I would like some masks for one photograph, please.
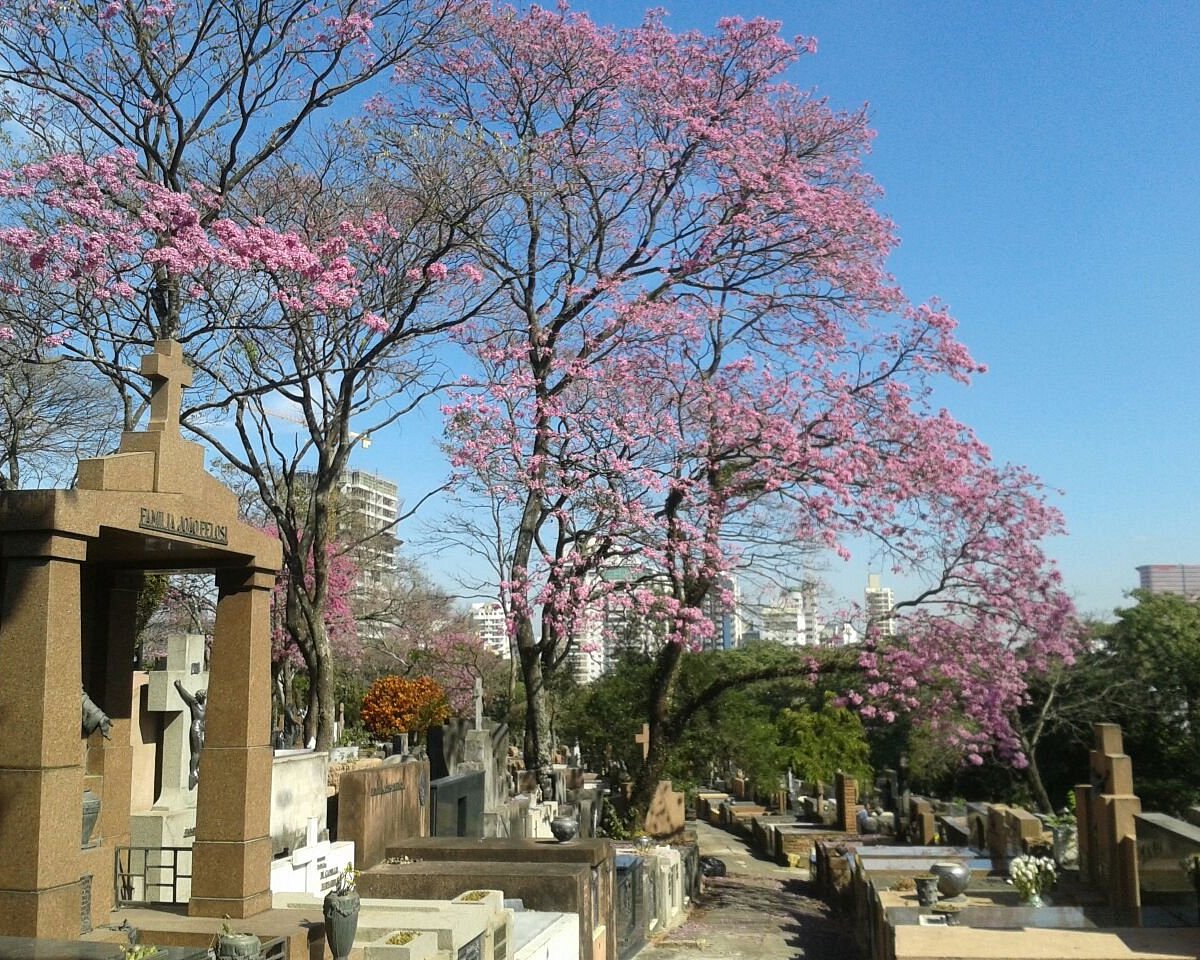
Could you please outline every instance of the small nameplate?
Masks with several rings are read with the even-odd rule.
[[[227,526],[189,516],[178,516],[168,511],[151,509],[140,507],[139,528],[221,545],[228,545],[228,530]]]
[[[398,781],[391,784],[373,788],[368,791],[369,796],[378,796],[390,793],[404,790],[405,786],[403,781]]]

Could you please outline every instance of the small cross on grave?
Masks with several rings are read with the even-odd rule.
[[[183,389],[192,384],[192,369],[183,360],[183,352],[180,344],[172,340],[156,341],[154,353],[143,356],[141,363],[141,373],[151,380],[150,415],[147,431],[154,432],[172,431],[178,434]]]
[[[177,680],[192,697],[208,687],[208,673],[204,669],[204,636],[195,634],[169,636],[166,670],[150,671],[147,702],[147,710],[165,713],[161,747],[161,791],[154,808],[195,806],[196,790],[189,787],[191,748],[190,741],[191,711],[174,685]]]
[[[642,745],[643,761],[648,758],[650,746],[650,732],[648,723],[643,723],[641,732],[634,737],[635,743]]]

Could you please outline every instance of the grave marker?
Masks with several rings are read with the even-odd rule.
[[[635,743],[642,745],[642,753],[644,762],[648,758],[650,746],[650,732],[648,723],[643,723],[641,732],[634,737]]]

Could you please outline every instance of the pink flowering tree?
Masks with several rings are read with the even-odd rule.
[[[474,265],[456,252],[474,196],[453,157],[409,156],[380,171],[355,135],[356,124],[329,108],[357,102],[422,48],[450,42],[459,0],[265,0],[261,3],[117,0],[99,5],[4,3],[0,66],[8,118],[22,128],[22,151],[32,159],[0,175],[2,245],[15,267],[0,286],[5,312],[26,330],[0,323],[0,337],[34,344],[26,360],[79,361],[102,371],[115,389],[127,429],[135,428],[148,399],[137,365],[156,338],[180,340],[195,376],[182,417],[185,428],[249,478],[279,536],[298,607],[295,643],[304,647],[319,708],[315,715],[318,744],[328,746],[333,729],[332,648],[325,624],[331,596],[328,548],[336,532],[330,505],[332,490],[360,436],[384,429],[418,404],[444,377],[433,349],[444,333],[487,300]],[[400,169],[419,160],[430,169]],[[438,193],[436,217],[427,201]]]
[[[250,480],[284,546],[284,561],[303,623],[293,639],[312,648],[306,660],[319,704],[317,742],[325,746],[333,729],[332,650],[324,623],[331,596],[328,550],[336,531],[332,504],[337,483],[360,436],[384,429],[416,406],[441,379],[428,351],[455,325],[471,315],[488,296],[470,264],[455,253],[461,231],[455,222],[429,219],[412,184],[347,195],[319,211],[329,220],[302,209],[303,191],[288,175],[276,178],[274,197],[295,197],[293,220],[271,227],[230,217],[207,218],[205,202],[138,178],[136,159],[126,150],[89,162],[66,156],[26,165],[0,178],[0,198],[42,225],[0,227],[0,244],[27,260],[28,274],[3,292],[11,298],[37,304],[77,305],[75,321],[85,325],[91,304],[109,323],[129,312],[121,333],[58,329],[45,342],[45,349],[88,347],[107,336],[126,373],[145,349],[141,337],[173,329],[198,377],[183,415],[183,424]],[[163,273],[184,296],[170,326],[134,330],[132,316],[151,316]],[[105,366],[98,352],[85,353],[92,362]]]
[[[483,270],[502,283],[503,298],[459,332],[478,369],[447,409],[454,454],[467,486],[489,491],[513,531],[503,585],[527,695],[526,764],[545,771],[549,758],[546,679],[585,632],[586,609],[608,594],[659,625],[649,758],[639,786],[646,796],[691,705],[677,697],[680,658],[713,630],[702,606],[735,568],[818,546],[847,556],[851,545],[867,539],[927,585],[904,605],[903,643],[864,647],[861,689],[848,692],[868,713],[912,708],[919,688],[939,692],[923,705],[944,712],[952,699],[971,718],[960,741],[972,756],[987,748],[1014,754],[1009,722],[1023,695],[1021,671],[1047,656],[1070,656],[1069,605],[1039,545],[1061,522],[1031,475],[992,463],[984,445],[930,399],[936,381],[965,382],[982,369],[954,338],[954,321],[940,304],[910,304],[885,272],[894,227],[873,208],[879,191],[860,166],[871,136],[862,113],[839,113],[782,80],[782,73],[816,48],[812,40],[785,41],[768,21],[723,20],[713,35],[671,33],[657,14],[633,31],[606,30],[579,13],[498,9],[479,14],[474,41],[422,52],[420,97],[376,110],[378,135],[400,143],[413,126],[488,156],[506,193],[475,221],[474,249]],[[641,572],[617,584],[602,574],[616,562]]]
[[[293,684],[297,668],[304,668],[310,677],[317,675],[318,669],[313,660],[314,643],[305,639],[306,621],[302,613],[304,595],[311,595],[315,588],[312,558],[301,589],[294,587],[290,569],[285,569],[278,578],[272,596],[271,618],[272,634],[272,680],[279,713],[284,714],[291,709]],[[339,664],[351,668],[361,661],[362,651],[355,615],[350,603],[358,571],[345,545],[334,542],[326,546],[330,599],[323,612],[325,631],[334,656]],[[315,720],[320,711],[314,686],[310,684],[305,715],[304,741],[316,735]]]

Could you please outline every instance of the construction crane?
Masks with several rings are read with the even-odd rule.
[[[301,417],[277,409],[268,409],[264,407],[267,416],[272,418],[281,419],[307,428],[309,426],[307,421]],[[353,431],[347,431],[352,440],[358,440],[363,449],[368,449],[373,441],[369,433],[360,433]]]

